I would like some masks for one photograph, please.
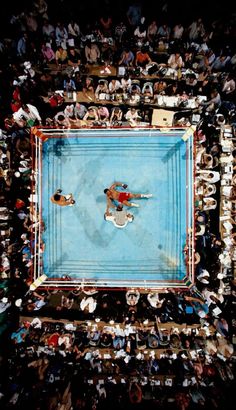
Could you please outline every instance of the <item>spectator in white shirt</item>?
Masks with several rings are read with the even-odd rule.
[[[139,114],[137,109],[133,107],[131,107],[127,112],[125,115],[125,119],[133,125],[137,124],[136,123],[136,121],[140,120],[141,118]]]
[[[147,34],[146,27],[144,23],[145,23],[145,19],[143,16],[141,19],[141,24],[137,26],[137,27],[134,32],[134,36],[135,36],[137,42],[141,42],[141,43],[145,42],[145,41]]]
[[[176,52],[176,53],[171,54],[168,60],[168,66],[173,69],[175,69],[182,68],[184,64],[181,56],[180,53]]]
[[[180,24],[178,24],[174,26],[173,31],[173,37],[176,41],[177,40],[181,39],[184,31],[184,27]]]
[[[74,113],[76,118],[81,119],[83,119],[87,111],[87,109],[84,105],[79,103],[78,101],[75,106]]]
[[[217,202],[215,198],[211,197],[205,197],[207,198],[203,198],[203,204],[202,202],[203,209],[204,211],[216,209],[217,205]]]
[[[20,126],[22,126],[22,121],[25,122],[26,127],[27,125],[29,126],[41,124],[42,121],[39,113],[36,107],[30,104],[23,104],[21,108],[16,112],[13,115],[13,117],[16,123]]]
[[[122,89],[122,87],[120,81],[115,79],[113,79],[109,82],[108,89],[109,87],[109,92],[110,94],[114,94],[115,93],[121,89]]]
[[[80,29],[78,24],[72,19],[68,25],[68,36],[75,39],[80,36]]]
[[[107,81],[108,80],[99,80],[97,87],[95,91],[95,95],[96,99],[104,99],[106,98],[106,94],[110,93],[109,92]],[[102,96],[99,95],[103,94],[102,95]]]
[[[47,20],[45,20],[42,29],[43,36],[44,36],[46,41],[50,40],[50,39],[54,38],[55,33],[55,29],[53,25]]]
[[[129,92],[131,88],[131,79],[129,75],[130,74],[125,74],[123,78],[121,80],[121,85],[124,92]]]
[[[197,172],[200,176],[201,179],[207,182],[214,183],[218,182],[220,179],[220,173],[218,171],[206,170],[199,170],[201,171],[197,171]]]

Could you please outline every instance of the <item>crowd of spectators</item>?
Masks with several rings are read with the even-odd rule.
[[[8,21],[12,30],[0,40],[1,117],[0,150],[0,247],[1,251],[0,288],[1,371],[0,386],[0,403],[2,408],[61,409],[104,409],[109,407],[172,408],[230,408],[228,397],[233,396],[235,363],[235,283],[234,274],[235,258],[235,147],[236,127],[235,100],[235,15],[226,21],[220,19],[205,21],[199,17],[182,25],[180,21],[172,21],[166,12],[167,3],[163,2],[159,15],[150,17],[138,2],[123,6],[123,18],[116,19],[110,7],[100,11],[100,16],[93,19],[89,16],[83,21],[72,12],[66,16],[62,12],[66,2],[61,2],[60,22],[50,1],[34,0],[11,15]],[[178,97],[176,125],[196,124],[195,243],[185,243],[186,264],[191,263],[189,248],[195,247],[195,268],[196,284],[187,291],[174,291],[168,288],[158,292],[133,289],[114,292],[83,287],[67,291],[35,289],[30,282],[34,241],[32,231],[39,222],[35,219],[31,144],[30,133],[33,126],[71,127],[137,125],[151,125],[153,107],[157,105],[159,97]],[[73,93],[78,91],[87,96],[94,95],[93,104],[76,102]],[[94,64],[101,67],[100,76],[90,76],[89,71]],[[110,78],[112,65],[121,70],[119,75]],[[193,109],[186,109],[188,100],[194,98],[196,104]],[[155,79],[144,78],[154,74]]]
[[[230,22],[219,19],[205,21],[193,17],[183,25],[170,18],[162,11],[159,19],[143,15],[144,11],[137,2],[124,8],[122,16],[115,16],[106,6],[96,18],[87,16],[86,21],[77,21],[71,13],[66,17],[55,17],[53,10],[44,1],[42,9],[47,11],[39,15],[38,1],[36,1],[8,17],[11,30],[1,40],[0,54],[2,85],[1,105],[2,111],[1,121],[15,125],[15,114],[23,104],[30,104],[37,107],[43,124],[69,127],[102,123],[114,125],[118,118],[118,122],[130,122],[131,105],[136,107],[135,121],[151,124],[152,110],[155,105],[167,106],[165,97],[176,97],[169,106],[177,108],[195,108],[209,111],[225,107],[226,100],[228,110],[233,109],[235,98],[235,51],[234,47],[235,23],[232,15]],[[76,91],[88,97],[86,105],[76,107]],[[96,75],[89,75],[94,66],[102,67]],[[119,115],[112,115],[115,109],[114,104],[120,107]],[[98,108],[106,103],[106,114]],[[115,74],[111,76],[112,71],[111,67],[116,67]],[[65,109],[66,103],[70,105],[70,110]],[[20,111],[16,117],[24,117]],[[91,112],[87,113],[88,108],[92,105]],[[89,104],[90,99],[97,104]]]
[[[30,167],[30,152],[25,149],[30,147],[29,136],[21,135],[15,142],[26,138],[23,154],[15,148],[14,157],[14,173],[8,182],[9,175],[2,179],[4,186],[1,211],[2,217],[1,244],[2,250],[1,313],[3,338],[6,328],[11,340],[3,366],[7,369],[9,377],[1,382],[2,403],[8,408],[20,408],[34,401],[36,409],[56,404],[88,408],[107,408],[116,394],[118,405],[131,406],[134,400],[140,400],[143,407],[158,404],[161,408],[185,405],[184,407],[201,405],[210,408],[223,406],[227,394],[231,391],[234,378],[234,361],[235,325],[233,318],[235,297],[231,257],[223,271],[220,255],[224,256],[225,246],[219,234],[219,208],[215,202],[209,204],[203,199],[216,196],[220,175],[219,143],[221,128],[216,122],[217,116],[200,124],[196,131],[197,145],[197,170],[198,176],[196,190],[196,285],[188,292],[177,292],[170,289],[147,294],[134,290],[114,293],[82,288],[69,292],[31,289],[29,279],[31,261],[30,232],[34,222],[30,198],[31,192],[30,180],[33,176]],[[11,149],[6,149],[9,145],[7,134],[3,132],[3,158],[5,164],[9,164]],[[139,399],[132,399],[131,389],[136,389]],[[51,317],[52,321],[41,321],[34,317]],[[40,386],[43,386],[43,395],[37,396]],[[234,210],[234,203],[230,196],[228,202]],[[81,388],[78,395],[77,382]],[[67,325],[62,321],[67,318]],[[31,385],[28,380],[35,380]],[[190,327],[197,324],[196,328]]]
[[[184,293],[168,289],[143,293],[134,288],[126,291],[108,292],[82,286],[69,292],[57,291],[31,292],[30,299],[25,297],[20,305],[21,315],[20,327],[15,327],[10,336],[9,358],[3,358],[4,377],[2,381],[2,402],[8,408],[22,408],[30,404],[32,408],[69,408],[104,409],[109,407],[116,396],[117,402],[112,405],[130,408],[139,403],[139,408],[148,408],[158,406],[162,408],[196,408],[200,405],[204,408],[223,408],[227,400],[227,395],[232,394],[235,367],[231,317],[233,306],[232,295],[225,295],[223,304],[224,316],[206,310],[208,305],[196,288]]]

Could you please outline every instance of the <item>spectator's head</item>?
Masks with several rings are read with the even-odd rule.
[[[27,112],[29,112],[30,111],[28,106],[26,104],[22,104],[22,109]]]
[[[212,88],[211,94],[211,98],[213,98],[217,96],[218,92],[218,91],[215,87],[213,90]]]
[[[65,120],[63,119],[65,119],[63,115],[62,114],[58,116],[58,121],[61,122]]]

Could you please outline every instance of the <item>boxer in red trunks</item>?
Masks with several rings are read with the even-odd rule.
[[[117,187],[121,187],[125,189],[129,186],[120,182],[116,182],[109,187],[111,188],[106,188],[104,191],[107,197],[107,212],[109,212],[109,207],[115,208],[115,206],[112,201],[116,201],[125,205],[129,207],[139,207],[139,205],[128,201],[131,199],[137,198],[135,199],[144,198],[148,198],[152,197],[152,194],[135,194],[128,192],[117,191],[115,188]]]
[[[120,203],[124,203],[122,202],[127,201],[132,197],[129,195],[132,195],[128,192],[120,192],[118,198],[118,202]]]

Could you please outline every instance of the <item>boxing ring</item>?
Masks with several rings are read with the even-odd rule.
[[[194,138],[192,129],[101,129],[33,129],[31,136],[34,178],[32,184],[34,199],[32,212],[34,222],[32,232],[34,258],[32,269],[32,280],[40,280],[43,274],[48,278],[40,284],[43,286],[67,288],[80,285],[115,288],[137,287],[142,288],[185,288],[194,283]],[[129,185],[127,191],[134,193],[150,193],[154,196],[149,199],[136,199],[131,201],[139,204],[140,208],[129,208],[135,219],[123,229],[116,229],[113,224],[104,220],[107,199],[102,190],[118,180]],[[64,195],[72,193],[76,203],[72,206],[61,207],[52,203],[49,199],[59,187]]]

